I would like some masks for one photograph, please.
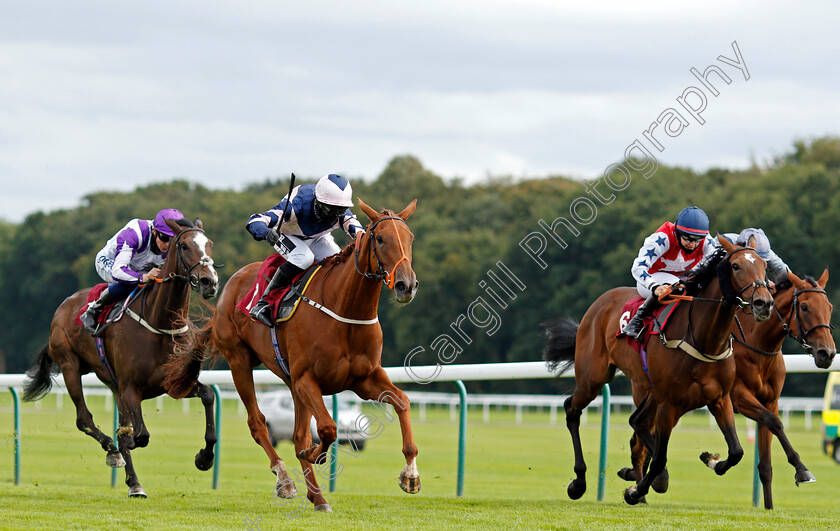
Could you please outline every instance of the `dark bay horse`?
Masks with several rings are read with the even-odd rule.
[[[270,469],[277,477],[275,492],[280,498],[293,499],[297,494],[295,485],[269,439],[264,416],[258,408],[252,370],[262,363],[284,381],[292,393],[295,409],[294,445],[307,487],[307,497],[316,510],[332,512],[313,473],[313,464],[324,464],[330,446],[337,438],[336,425],[326,409],[322,396],[350,389],[363,399],[393,404],[400,423],[406,465],[400,475],[399,485],[405,492],[416,493],[421,489],[416,461],[417,449],[412,436],[409,399],[390,380],[381,366],[383,337],[377,314],[382,282],[393,289],[396,303],[408,303],[414,298],[418,284],[411,262],[413,235],[405,222],[415,210],[416,199],[397,215],[388,210],[378,213],[359,199],[360,207],[370,222],[358,248],[352,243],[320,269],[309,282],[311,297],[342,319],[353,319],[364,323],[342,322],[312,305],[301,303],[292,318],[276,325],[278,347],[288,361],[289,378],[282,372],[273,350],[270,329],[251,319],[235,306],[254,284],[260,263],[244,266],[232,276],[220,294],[214,317],[195,336],[192,350],[173,360],[169,367],[166,384],[169,394],[176,397],[188,391],[190,382],[197,376],[203,356],[218,349],[228,361],[237,390],[248,412],[248,424],[252,437],[264,450],[270,461]],[[315,415],[320,445],[311,444],[310,419]]]
[[[764,508],[773,509],[772,490],[771,443],[773,434],[779,439],[789,462],[796,470],[795,484],[814,482],[815,478],[805,466],[787,438],[783,425],[778,416],[778,402],[787,372],[781,350],[784,339],[789,336],[797,340],[814,359],[816,366],[824,369],[830,366],[836,353],[830,322],[833,307],[825,291],[828,274],[827,268],[818,281],[808,277],[801,279],[790,272],[787,280],[778,283],[774,297],[775,307],[774,317],[761,323],[750,319],[740,319],[735,331],[736,378],[730,394],[736,411],[757,422],[757,436],[759,458],[758,471],[763,488]]]
[[[807,276],[803,279],[791,273],[776,285],[774,296],[774,315],[762,323],[748,318],[739,311],[733,346],[736,365],[736,377],[730,394],[735,411],[759,423],[757,433],[759,461],[758,469],[763,488],[764,506],[767,510],[773,508],[772,489],[771,443],[773,434],[778,437],[789,462],[795,469],[795,481],[797,485],[816,481],[788,440],[782,423],[778,416],[778,401],[787,375],[781,348],[786,337],[791,337],[800,343],[806,351],[813,356],[817,367],[828,369],[837,353],[831,332],[830,318],[833,308],[824,289],[829,278],[827,268],[818,281]],[[635,481],[634,467],[619,471],[619,476],[630,481]],[[654,482],[654,489],[661,493],[667,489],[667,470],[660,477],[660,489]]]
[[[647,368],[639,354],[624,337],[615,337],[625,302],[639,295],[635,288],[615,288],[605,293],[592,304],[579,324],[566,317],[546,324],[547,343],[544,356],[551,369],[562,372],[574,363],[576,388],[564,405],[575,454],[575,478],[566,489],[570,498],[579,499],[586,490],[585,467],[579,431],[581,413],[598,395],[619,369],[631,380],[638,405],[630,420],[636,436],[651,450],[652,458],[647,474],[642,475],[641,460],[637,461],[636,476],[643,479],[624,492],[625,502],[635,505],[646,496],[654,479],[665,470],[670,435],[679,418],[688,411],[706,406],[715,417],[727,443],[729,454],[725,461],[709,460],[707,464],[720,476],[742,459],[743,451],[737,438],[733,408],[729,393],[735,378],[735,359],[731,356],[730,341],[736,310],[745,305],[759,321],[769,319],[774,302],[765,282],[765,263],[752,248],[736,247],[719,235],[718,240],[727,254],[712,263],[716,279],[706,283],[692,302],[680,304],[671,316],[667,331],[685,331],[679,349],[665,347],[657,338],[647,343]]]
[[[165,220],[175,234],[157,282],[152,282],[135,298],[122,318],[106,328],[102,336],[107,364],[100,359],[94,337],[73,321],[79,310],[85,303],[89,289],[80,290],[63,301],[55,313],[51,324],[49,343],[39,352],[35,366],[30,369],[24,395],[24,400],[36,400],[48,392],[52,385],[51,373],[56,365],[63,375],[67,391],[76,408],[76,424],[78,429],[96,439],[106,452],[106,464],[112,467],[125,466],[126,482],[131,497],[146,497],[135,472],[130,454],[131,448],[148,446],[149,434],[142,417],[141,401],[163,395],[164,364],[170,359],[178,336],[184,332],[178,329],[188,311],[191,286],[196,288],[205,299],[215,296],[218,286],[218,278],[211,255],[213,243],[204,233],[201,221],[181,220],[181,224]],[[84,400],[81,377],[92,371],[113,391],[119,413],[118,446],[96,426]],[[195,465],[202,470],[207,470],[212,466],[216,439],[213,411],[214,395],[210,388],[194,380],[185,396],[200,398],[205,408],[206,420],[205,446],[195,458]]]

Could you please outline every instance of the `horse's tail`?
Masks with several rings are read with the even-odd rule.
[[[559,375],[565,373],[574,363],[575,355],[576,335],[580,324],[575,320],[568,317],[562,317],[544,323],[546,341],[543,356],[549,370]]]
[[[178,399],[186,397],[196,385],[201,368],[202,362],[211,357],[215,352],[213,333],[214,319],[210,320],[200,328],[187,319],[186,323],[189,329],[176,343],[175,351],[168,361],[164,366],[164,376],[163,386],[171,397]]]
[[[57,372],[57,367],[53,370],[54,362],[49,353],[49,344],[46,344],[36,356],[36,363],[26,373],[28,377],[24,384],[24,388],[23,401],[35,401],[39,399],[49,392],[52,386],[52,374]]]

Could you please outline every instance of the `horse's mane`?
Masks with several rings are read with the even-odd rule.
[[[332,257],[330,261],[334,264],[338,264],[346,262],[348,260],[355,250],[355,239],[353,239],[337,254]],[[397,215],[393,211],[385,209],[380,214],[384,216],[393,216]],[[369,223],[364,229],[369,232],[371,223]]]
[[[793,288],[793,285],[789,277],[785,276],[785,277],[779,280],[775,284],[777,294],[789,289]],[[817,288],[818,286],[817,282],[812,276],[808,275],[804,275],[799,277],[812,285],[812,287]]]
[[[721,261],[725,256],[726,252],[716,252],[710,256],[709,260],[695,270],[690,273],[683,283],[686,287],[689,295],[695,296],[706,286],[718,276],[717,267]]]

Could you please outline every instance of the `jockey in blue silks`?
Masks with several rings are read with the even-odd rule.
[[[651,235],[646,238],[632,267],[631,272],[636,281],[639,295],[647,299],[622,331],[625,335],[638,339],[642,332],[644,319],[651,314],[659,306],[658,297],[666,292],[667,286],[678,283],[679,277],[697,266],[703,259],[711,256],[717,247],[709,233],[709,219],[705,212],[695,205],[684,209],[679,213],[674,223],[667,222]]]
[[[95,267],[99,276],[109,284],[96,301],[91,302],[86,310],[80,317],[85,329],[92,334],[96,331],[98,317],[104,307],[126,298],[137,285],[157,277],[164,262],[169,245],[174,232],[166,223],[166,219],[178,221],[183,225],[192,225],[178,209],[164,209],[159,211],[153,220],[134,219],[130,221],[106,243],[96,256]]]
[[[351,186],[347,179],[337,174],[327,174],[315,184],[299,185],[270,210],[252,215],[245,226],[248,231],[256,240],[267,240],[287,261],[280,265],[258,301],[249,312],[251,317],[270,327],[274,327],[271,308],[266,298],[270,292],[289,285],[293,278],[316,262],[341,251],[331,235],[332,231],[340,227],[352,238],[358,239],[364,232],[364,228],[348,207],[353,207]]]

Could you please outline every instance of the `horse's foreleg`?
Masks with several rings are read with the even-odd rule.
[[[734,419],[734,413],[730,395],[726,394],[722,398],[707,405],[709,410],[715,418],[720,429],[723,434],[727,444],[728,450],[728,455],[726,460],[720,461],[718,456],[705,452],[700,457],[706,465],[713,469],[717,475],[722,475],[742,459],[744,452],[737,436]]]
[[[81,380],[81,376],[75,368],[71,369],[62,367],[62,371],[64,378],[67,391],[76,408],[76,425],[78,429],[96,440],[106,452],[106,464],[111,467],[121,467],[125,466],[125,461],[111,438],[100,431],[93,421],[92,415],[87,407],[82,389]]]
[[[335,420],[331,417],[325,406],[321,390],[310,373],[304,373],[295,381],[293,392],[296,409],[295,423],[296,451],[299,458],[304,459],[310,463],[321,464],[325,462],[331,445],[337,440],[337,428]],[[300,447],[297,436],[300,430],[300,441],[304,438],[303,431],[309,427],[309,417],[315,415],[317,430],[320,443],[307,448]],[[305,415],[305,423],[302,421]]]
[[[270,470],[275,473],[277,480],[275,491],[276,495],[285,499],[294,498],[297,494],[294,482],[289,475],[283,461],[277,454],[269,438],[264,416],[258,408],[254,385],[252,370],[247,364],[249,353],[236,353],[226,352],[225,356],[229,363],[233,379],[238,393],[246,409],[248,416],[247,422],[252,436],[256,443],[262,447],[270,460]]]
[[[319,445],[313,445],[310,430],[310,423],[312,416],[308,407],[295,392],[293,396],[295,404],[295,419],[293,435],[293,441],[303,474],[303,479],[307,487],[307,499],[313,504],[316,511],[333,512],[324,497],[314,473],[313,461],[323,464],[319,471],[327,471],[330,463],[326,461],[328,453],[318,453]]]
[[[201,449],[195,457],[195,466],[200,470],[207,471],[213,466],[214,458],[214,448],[217,441],[214,412],[215,395],[210,387],[199,382],[197,382],[195,387],[188,396],[200,398],[205,411],[205,416],[206,426],[204,440],[205,438],[205,448]]]
[[[654,424],[654,437],[655,443],[649,469],[636,486],[632,486],[625,490],[624,497],[627,503],[633,505],[637,504],[645,497],[654,481],[666,470],[667,452],[670,435],[679,417],[679,412],[669,404],[660,404],[656,409]]]
[[[145,425],[142,414],[142,408],[141,404],[142,398],[136,388],[127,384],[126,386],[119,391],[122,396],[126,414],[133,429],[133,438],[134,444],[131,448],[142,448],[148,446],[150,435]]]
[[[652,433],[655,413],[654,401],[648,393],[630,417],[629,422],[634,430],[635,447],[631,440],[631,460],[633,464],[633,471],[621,470],[618,475],[624,479],[638,482],[648,471],[651,455],[655,447],[655,441]],[[666,467],[652,482],[652,487],[656,493],[665,493],[669,486],[669,475]]]
[[[406,464],[400,475],[399,484],[403,491],[412,494],[419,492],[421,487],[416,458],[419,452],[413,437],[410,416],[410,402],[407,396],[391,382],[383,368],[377,367],[368,379],[353,387],[359,397],[366,400],[375,400],[379,402],[391,404],[396,412],[400,425],[403,444],[402,450],[405,457]]]

